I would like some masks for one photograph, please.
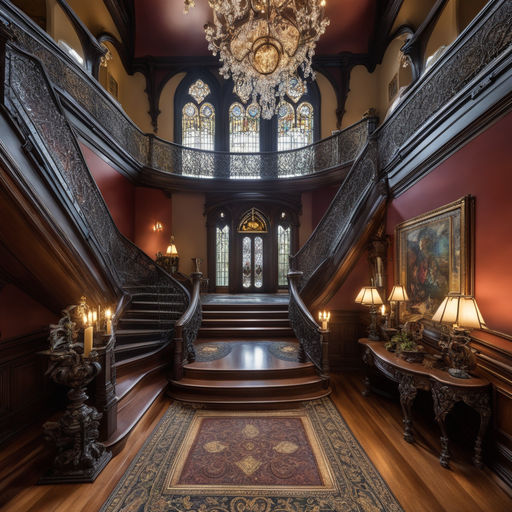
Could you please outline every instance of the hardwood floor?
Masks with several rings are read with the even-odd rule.
[[[415,422],[416,445],[410,445],[403,440],[400,406],[396,400],[374,395],[367,397],[361,395],[362,386],[360,374],[333,375],[334,392],[331,396],[354,434],[401,504],[406,512],[509,512],[512,508],[512,497],[505,492],[496,476],[489,469],[479,470],[471,465],[469,453],[458,453],[455,446],[450,470],[443,469],[438,462],[439,439],[437,427],[426,421]],[[0,452],[0,510],[12,512],[96,512],[111,491],[167,408],[170,400],[162,396],[153,405],[145,417],[130,435],[124,448],[110,463],[93,484],[49,486],[34,485],[44,466],[37,428],[32,430]]]

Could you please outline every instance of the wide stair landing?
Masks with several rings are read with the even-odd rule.
[[[228,407],[235,406],[279,405],[318,398],[328,395],[331,391],[327,381],[318,375],[313,363],[301,363],[297,361],[298,343],[288,322],[288,297],[283,295],[212,295],[203,296],[203,320],[195,346],[198,356],[195,362],[184,365],[184,379],[171,382],[169,394],[172,398],[183,401]],[[222,356],[216,359],[215,352]]]
[[[168,383],[166,372],[172,356],[171,343],[175,323],[183,313],[184,305],[178,301],[179,295],[162,293],[149,287],[129,289],[132,299],[118,322],[116,333],[115,361],[116,377],[116,395],[118,403],[117,430],[104,442],[109,448],[120,442],[135,426],[159,395],[163,393]]]

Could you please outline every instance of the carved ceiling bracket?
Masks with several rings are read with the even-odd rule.
[[[406,55],[410,58],[413,72],[413,82],[419,78],[424,69],[425,51],[427,43],[434,28],[446,4],[447,0],[437,0],[429,13],[423,22],[418,28],[411,38],[403,45],[401,49],[404,55]]]

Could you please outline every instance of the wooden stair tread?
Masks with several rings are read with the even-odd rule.
[[[269,397],[245,396],[241,396],[205,395],[181,393],[177,390],[171,390],[168,394],[171,398],[182,401],[193,403],[207,403],[211,405],[221,405],[242,407],[245,405],[253,409],[255,405],[265,405],[270,404],[279,405],[283,405],[318,399],[329,395],[333,390],[329,387],[320,389],[316,392],[303,393],[296,396],[284,395],[274,395]]]
[[[250,380],[246,379],[230,380],[211,380],[197,379],[186,377],[178,381],[171,381],[171,385],[176,385],[180,387],[199,387],[220,388],[236,388],[240,389],[251,388],[268,387],[275,388],[308,384],[312,384],[324,381],[319,375],[313,376],[296,377]]]
[[[116,333],[116,337],[126,335],[138,335],[161,334],[169,331],[169,329],[147,329],[144,328],[140,329],[124,329],[116,330],[115,335]]]
[[[135,398],[131,400],[123,407],[118,409],[117,424],[117,430],[104,443],[107,448],[110,448],[126,437],[144,415],[158,397],[165,389],[168,383],[167,379],[164,372],[158,372],[149,377],[142,387],[138,391]]]
[[[226,330],[234,330],[243,332],[246,331],[252,331],[256,330],[261,331],[280,331],[284,332],[291,331],[291,327],[279,327],[281,326],[273,327],[268,327],[264,326],[256,327],[220,327],[201,327],[200,330],[206,332],[214,332]]]
[[[116,353],[141,348],[145,348],[160,345],[167,342],[167,340],[160,339],[158,340],[154,340],[143,342],[138,342],[122,344],[117,344],[114,350]]]

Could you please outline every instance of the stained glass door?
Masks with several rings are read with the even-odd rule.
[[[242,289],[247,292],[254,291],[262,291],[264,279],[264,266],[263,237],[259,235],[245,235],[242,239],[241,249],[242,253]]]

